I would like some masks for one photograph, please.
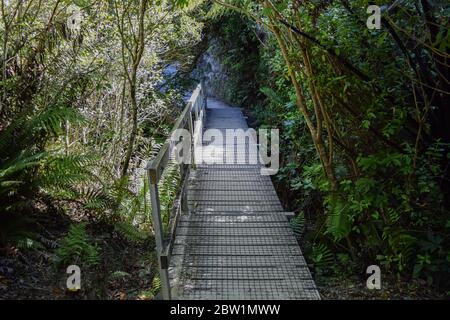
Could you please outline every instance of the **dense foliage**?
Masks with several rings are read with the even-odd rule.
[[[159,149],[184,102],[182,95],[186,89],[170,81],[176,74],[180,79],[191,69],[197,55],[196,48],[202,33],[201,11],[196,2],[181,6],[172,1],[60,1],[17,0],[1,2],[0,31],[1,49],[0,116],[0,250],[5,255],[24,242],[29,249],[40,247],[46,234],[32,223],[16,223],[40,212],[57,212],[68,214],[72,220],[101,221],[110,225],[123,237],[138,241],[147,240],[151,232],[150,206],[147,198],[144,165]],[[60,266],[61,262],[86,260],[88,265],[98,264],[98,255],[92,239],[86,235],[89,225],[78,227],[74,224],[56,252],[56,265]],[[162,183],[163,206],[170,207],[173,201],[176,177],[172,175]]]
[[[350,272],[363,275],[368,264],[379,264],[385,272],[403,279],[422,278],[441,290],[449,290],[450,259],[449,170],[450,148],[448,103],[449,99],[449,8],[445,1],[405,1],[391,8],[383,7],[381,29],[369,30],[366,25],[368,1],[216,1],[212,11],[215,22],[224,25],[218,36],[227,39],[240,35],[232,44],[223,42],[226,68],[237,74],[236,65],[246,74],[250,63],[258,62],[257,71],[252,76],[252,86],[244,85],[249,74],[234,83],[246,91],[235,98],[248,109],[260,126],[279,127],[282,131],[281,169],[276,179],[286,204],[308,222],[312,229],[308,236],[311,259],[320,273],[334,273]],[[260,52],[250,60],[242,56],[242,52],[254,51],[246,46],[256,44]],[[229,91],[239,92],[231,83]],[[304,227],[296,221],[296,231]],[[242,47],[236,51],[235,43]]]

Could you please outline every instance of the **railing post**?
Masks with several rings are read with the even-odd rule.
[[[204,110],[206,111],[207,105],[207,92],[206,88],[205,83],[203,80],[201,83],[202,100],[203,100],[202,102],[204,106]]]
[[[189,176],[189,172],[190,171],[186,170],[186,177],[183,178],[184,182],[185,181],[182,187],[180,201],[181,209],[183,213],[189,213],[189,209],[187,191],[187,187]]]
[[[156,173],[151,171],[152,170],[147,170],[148,174],[150,194],[152,210],[153,226],[155,234],[155,238],[158,260],[161,285],[162,296],[164,300],[171,300],[170,287],[170,283],[168,271],[168,262],[164,254],[165,250],[162,224],[160,210],[160,206],[157,182]]]
[[[189,210],[187,200],[187,193],[186,188],[187,190],[186,182],[183,182],[180,197],[180,201],[181,211],[186,214]],[[180,166],[180,172],[181,180],[185,181],[190,178],[189,177],[189,169],[187,164],[181,163]]]
[[[189,120],[188,118],[189,126],[189,130],[191,138],[191,146],[190,150],[191,154],[191,165],[195,170],[195,152],[194,133],[194,122],[192,118],[192,112],[189,112]]]

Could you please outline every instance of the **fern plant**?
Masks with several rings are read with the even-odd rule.
[[[131,241],[137,242],[141,242],[145,241],[148,237],[147,233],[144,232],[144,231],[137,227],[126,221],[123,221],[115,223],[115,230],[125,238]]]
[[[92,169],[97,160],[97,156],[93,154],[78,154],[64,155],[53,153],[44,160],[39,170],[46,173],[41,175],[36,179],[36,183],[44,194],[54,199],[66,200],[70,201],[79,200],[83,201],[84,197],[82,186],[93,182]]]
[[[305,224],[305,218],[303,212],[300,212],[299,214],[289,221],[295,235],[299,238],[301,238],[304,232]]]
[[[349,214],[348,205],[343,200],[338,197],[333,195],[325,197],[325,201],[327,205],[328,213],[326,220],[326,233],[331,235],[335,241],[339,241],[343,239],[349,235],[351,231],[352,225],[352,218]]]
[[[166,168],[164,173],[159,183],[161,210],[162,219],[164,226],[166,232],[167,230],[172,210],[174,205],[180,188],[181,179],[179,165],[175,163],[171,162]]]
[[[160,290],[161,288],[161,281],[159,277],[155,276],[152,281],[152,287],[151,291],[155,297]]]
[[[29,226],[33,224],[33,220],[28,217],[24,216],[17,216],[10,213],[8,214],[0,214],[0,247],[3,247],[9,244],[16,247],[20,249],[31,250],[38,249],[42,248],[42,244],[38,241],[38,234],[30,230]]]
[[[325,274],[328,270],[330,270],[334,263],[334,259],[333,255],[329,249],[323,244],[316,244],[318,245],[314,245],[312,249],[312,253],[311,257],[314,264],[314,268],[317,274],[321,275]]]
[[[10,123],[0,132],[0,201],[3,211],[10,212],[17,211],[26,204],[28,200],[35,198],[43,188],[50,186],[61,189],[68,185],[86,178],[83,174],[81,159],[85,156],[70,156],[58,154],[58,150],[49,151],[45,150],[45,144],[49,137],[57,137],[63,130],[64,126],[67,122],[76,123],[84,122],[84,118],[77,112],[70,108],[59,106],[54,106],[36,114],[32,115],[25,112]]]
[[[64,238],[60,247],[56,251],[56,257],[55,262],[58,267],[64,264],[77,264],[89,267],[95,266],[100,262],[99,251],[96,245],[92,245],[86,231],[85,225],[81,223],[79,224],[72,224],[69,228],[68,234]]]

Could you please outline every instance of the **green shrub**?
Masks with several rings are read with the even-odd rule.
[[[68,233],[63,239],[60,247],[56,251],[56,264],[58,267],[62,265],[76,264],[77,265],[91,267],[98,265],[100,261],[99,251],[96,245],[92,245],[86,231],[86,228],[84,224],[80,223],[81,224],[74,224],[70,225]]]

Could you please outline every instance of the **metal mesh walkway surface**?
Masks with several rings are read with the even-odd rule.
[[[320,299],[320,297],[284,211],[269,176],[260,175],[261,165],[256,163],[247,155],[247,160],[252,160],[251,164],[209,164],[201,163],[190,173],[187,189],[188,212],[181,215],[176,230],[169,270],[172,295],[173,299],[240,299],[244,300],[259,299]],[[231,107],[209,97],[204,129],[248,129],[247,123],[241,109]],[[214,157],[224,159],[232,150],[221,141],[202,142],[215,150]],[[257,144],[255,139],[249,139],[245,145]],[[234,156],[239,156],[239,150]]]

